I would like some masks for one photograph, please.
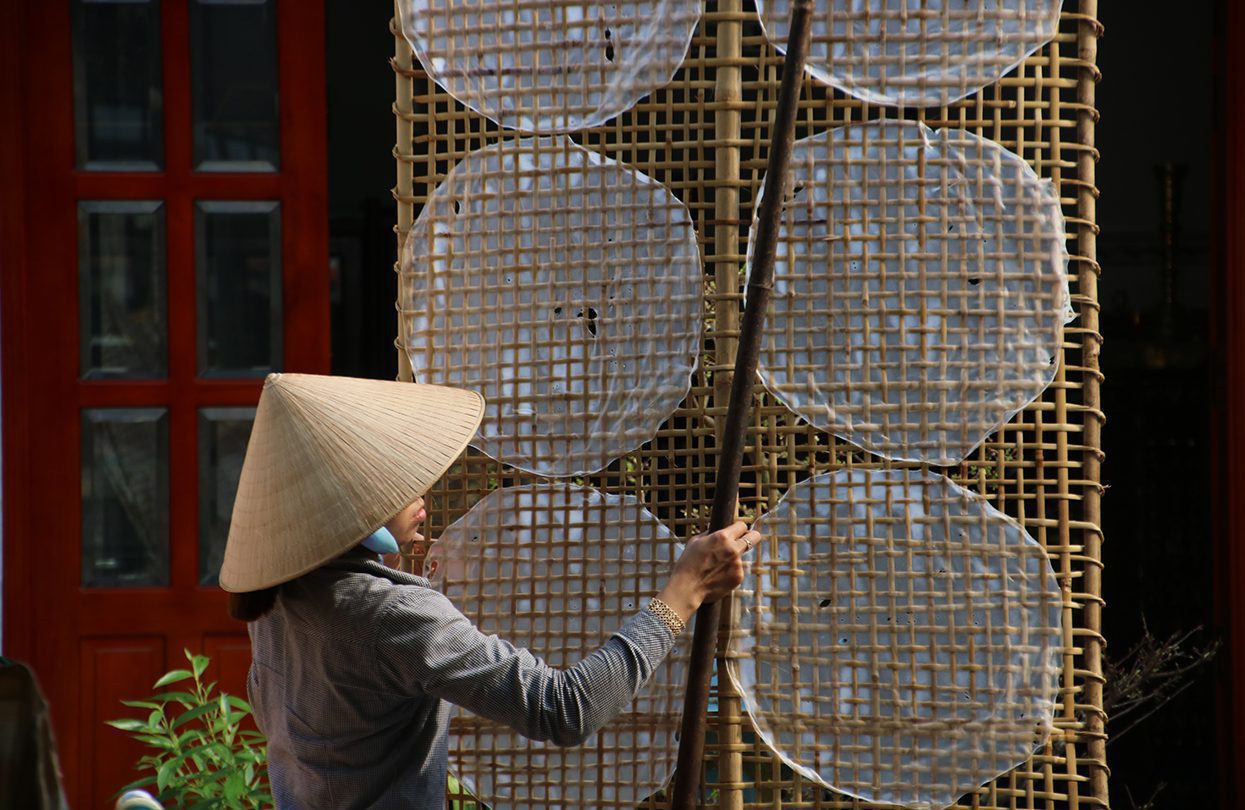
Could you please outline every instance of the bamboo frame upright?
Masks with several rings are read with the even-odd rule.
[[[1058,378],[1048,391],[958,467],[941,470],[1021,522],[1050,555],[1064,593],[1064,666],[1055,737],[1026,764],[963,799],[959,807],[1018,810],[1108,808],[1105,719],[1102,708],[1101,561],[1101,411],[1095,209],[1096,47],[1101,33],[1096,0],[1067,0],[1057,39],[990,88],[950,107],[898,113],[933,127],[963,127],[1006,146],[1056,183],[1067,218],[1073,303],[1079,317],[1067,328]],[[761,180],[782,58],[763,40],[754,8],[744,0],[710,1],[683,67],[672,83],[602,127],[572,135],[576,141],[662,181],[690,207],[706,267],[705,351],[689,397],[653,440],[585,482],[606,491],[637,495],[677,534],[704,529],[712,494],[714,449],[725,416],[742,300],[742,277],[752,205]],[[465,153],[510,135],[464,108],[427,80],[395,28],[396,146],[399,247],[424,200]],[[724,808],[868,808],[874,805],[826,792],[793,774],[758,742],[727,678],[715,687],[702,806]],[[745,451],[741,512],[751,517],[773,505],[785,490],[811,474],[845,466],[876,466],[880,462],[840,439],[819,433],[797,420],[756,383],[754,413]],[[433,537],[494,487],[539,480],[470,452],[429,497]],[[797,126],[799,138],[851,121],[896,114],[807,83],[802,95]],[[732,620],[729,609],[720,629],[719,672]],[[398,332],[400,380],[412,376]],[[642,806],[666,807],[660,794]]]

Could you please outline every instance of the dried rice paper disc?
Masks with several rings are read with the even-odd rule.
[[[960,463],[988,436],[1044,391],[1056,375],[1065,324],[1071,317],[1064,218],[1053,184],[1038,177],[1022,159],[987,139],[953,128],[935,132],[914,121],[881,121],[838,128],[798,141],[793,151],[776,256],[774,285],[760,358],[760,376],[766,387],[793,411],[811,423],[883,457],[945,465]],[[756,239],[755,218],[749,253]]]
[[[1047,554],[1011,519],[944,477],[921,471],[845,469],[801,482],[755,524],[762,537],[736,600],[741,612],[729,668],[759,735],[791,768],[829,788],[870,801],[916,808],[940,808],[1026,761],[1052,730],[1061,655],[1061,595]]]
[[[817,79],[865,101],[882,105],[918,107],[940,106],[959,100],[993,83],[1055,37],[1063,0],[822,0],[817,0],[811,22],[811,39],[806,69]],[[792,5],[790,0],[758,0],[758,10],[767,39],[780,51],[785,53]]]
[[[495,459],[546,477],[593,473],[651,438],[687,395],[700,344],[702,273],[696,237],[688,209],[659,182],[557,136],[503,142],[470,154],[457,165],[424,206],[403,248],[401,300],[410,361],[418,381],[471,388],[486,396],[487,412],[473,445]]]
[[[545,484],[494,490],[447,530],[432,547],[427,562],[433,584],[484,631],[530,651],[552,667],[569,667],[596,650],[663,585],[681,549],[676,537],[634,497],[607,495],[591,488],[566,484]],[[455,709],[450,725],[450,768],[475,796],[495,809],[635,807],[666,784],[675,768],[688,647],[677,645],[627,710],[579,747],[566,748],[527,739],[508,728]]]
[[[428,75],[461,103],[505,127],[535,133],[568,132],[597,126],[631,108],[638,100],[669,83],[685,56],[701,13],[701,4],[693,0],[630,0],[622,3],[587,0],[521,4],[483,0],[467,3],[456,0],[399,0],[402,31]]]

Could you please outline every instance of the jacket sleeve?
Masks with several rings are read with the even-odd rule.
[[[550,667],[527,650],[518,648],[494,635],[485,635],[441,593],[418,586],[398,589],[391,597],[380,626],[377,645],[380,673],[394,691],[435,696],[514,729],[529,738],[566,746],[580,744],[627,707],[673,646],[674,636],[649,610],[640,611],[627,620],[602,647],[566,670]]]

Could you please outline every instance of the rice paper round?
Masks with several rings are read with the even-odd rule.
[[[548,477],[593,473],[648,441],[688,394],[700,346],[703,277],[696,235],[688,209],[661,183],[559,136],[504,141],[466,156],[450,173],[425,204],[403,248],[399,305],[405,322],[406,348],[417,381],[471,388],[486,396],[486,415],[472,445],[501,462]]]
[[[506,128],[535,133],[567,132],[595,127],[633,107],[640,99],[669,83],[683,61],[701,14],[701,3],[694,0],[622,0],[615,2],[568,0],[520,4],[490,0],[399,0],[401,29],[421,65],[432,79],[464,105]]]
[[[777,247],[773,291],[759,359],[760,379],[777,398],[810,423],[885,458],[949,465],[958,463],[1044,390],[1056,376],[1065,325],[1071,316],[1064,219],[1054,184],[1037,176],[1025,161],[991,141],[954,128],[935,131],[913,121],[884,120],[838,128],[798,141],[793,149]],[[748,255],[756,240],[755,218]]]
[[[567,484],[540,484],[494,490],[444,532],[432,546],[425,564],[433,584],[482,630],[529,650],[552,667],[570,667],[597,649],[663,586],[682,548],[675,536],[634,497],[605,494],[589,487]],[[678,644],[643,687],[634,703],[582,745],[568,748],[528,740],[505,726],[453,709],[449,745],[450,768],[475,796],[495,810],[635,806],[667,784],[676,763],[688,647]]]
[[[843,469],[798,483],[754,526],[762,535],[737,598],[740,620],[732,639],[729,671],[760,736],[790,767],[824,786],[869,801],[918,808],[940,808],[1028,760],[1052,730],[1061,656],[1061,593],[1046,552],[1015,523],[981,498],[940,475],[918,470]]]
[[[820,81],[870,103],[889,106],[932,107],[952,103],[996,82],[1056,36],[1063,0],[817,0],[810,23],[811,35],[806,70]],[[791,0],[758,0],[758,10],[768,41],[784,54],[789,34]]]

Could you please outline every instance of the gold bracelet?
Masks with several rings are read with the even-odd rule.
[[[658,598],[654,597],[648,602],[647,609],[666,625],[673,635],[677,638],[685,628],[685,623],[675,612],[672,608]]]

